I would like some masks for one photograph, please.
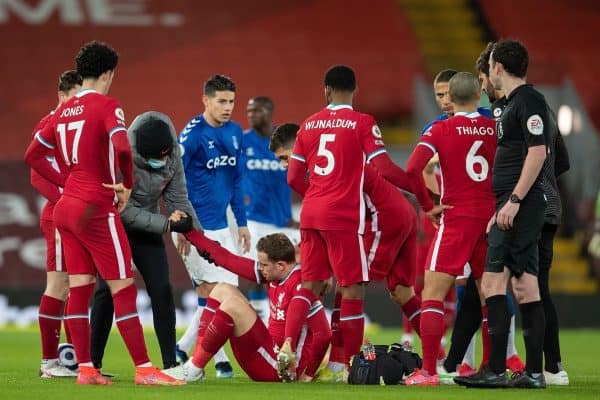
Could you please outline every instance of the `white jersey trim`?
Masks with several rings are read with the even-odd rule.
[[[381,149],[376,150],[371,153],[367,156],[367,163],[368,163],[374,158],[379,155],[387,152],[385,148],[381,148]]]
[[[55,146],[47,142],[41,137],[40,132],[41,131],[38,131],[35,136],[36,138],[41,144],[50,149],[54,149],[55,147]]]
[[[424,142],[420,142],[416,145],[422,145],[430,149],[434,154],[437,153],[437,149],[432,145],[428,143]]]

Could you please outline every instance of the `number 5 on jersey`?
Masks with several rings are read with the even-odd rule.
[[[67,124],[61,123],[57,125],[57,129],[59,134],[62,151],[64,159],[67,165],[76,164],[78,163],[77,153],[80,139],[85,121],[83,119],[78,121],[72,121]],[[69,158],[68,150],[67,141],[71,139],[70,134],[68,139],[67,137],[67,131],[75,131],[71,145],[72,152]]]
[[[324,167],[314,166],[314,172],[319,175],[323,176],[328,175],[333,171],[335,164],[335,160],[334,156],[332,152],[326,148],[327,142],[335,142],[335,134],[320,134],[320,140],[317,155],[325,157],[327,161],[327,163]]]

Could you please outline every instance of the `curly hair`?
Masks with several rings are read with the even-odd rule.
[[[105,72],[114,70],[118,63],[119,55],[111,46],[105,43],[94,41],[86,43],[80,50],[75,60],[77,71],[83,79],[90,78],[97,78]]]
[[[297,133],[299,129],[299,125],[292,123],[286,123],[277,127],[274,131],[271,137],[269,147],[272,152],[274,152],[282,148],[292,147],[296,139]]]
[[[69,92],[73,88],[78,85],[82,85],[82,77],[74,70],[67,70],[60,75],[58,83],[58,91],[65,93]]]

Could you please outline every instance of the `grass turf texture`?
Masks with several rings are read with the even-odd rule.
[[[258,383],[251,382],[234,362],[235,379],[216,380],[213,362],[206,368],[208,380],[200,383],[194,383],[181,387],[142,387],[133,385],[134,370],[127,352],[117,332],[113,330],[104,361],[105,371],[117,374],[112,387],[77,386],[73,379],[42,379],[38,377],[40,351],[39,334],[35,328],[23,329],[8,328],[0,330],[0,400],[11,399],[99,399],[103,400],[156,399],[242,399],[246,400],[261,399],[390,399],[395,398],[418,399],[467,399],[504,400],[526,396],[527,400],[542,399],[600,399],[600,331],[588,330],[561,330],[562,352],[565,365],[572,384],[567,387],[550,387],[545,390],[517,390],[513,389],[493,390],[466,389],[456,386],[445,386],[430,388],[395,386],[355,386],[340,384],[312,383],[308,384]],[[382,329],[367,333],[373,343],[391,343],[399,338],[399,329]],[[145,331],[152,361],[158,363],[160,359],[156,340],[152,331]],[[518,335],[519,352],[523,355],[522,340]]]

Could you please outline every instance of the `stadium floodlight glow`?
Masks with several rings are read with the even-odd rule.
[[[567,136],[572,133],[573,125],[573,117],[574,119],[573,111],[571,107],[563,104],[559,107],[557,119],[558,121],[558,126],[560,131],[563,136]]]

